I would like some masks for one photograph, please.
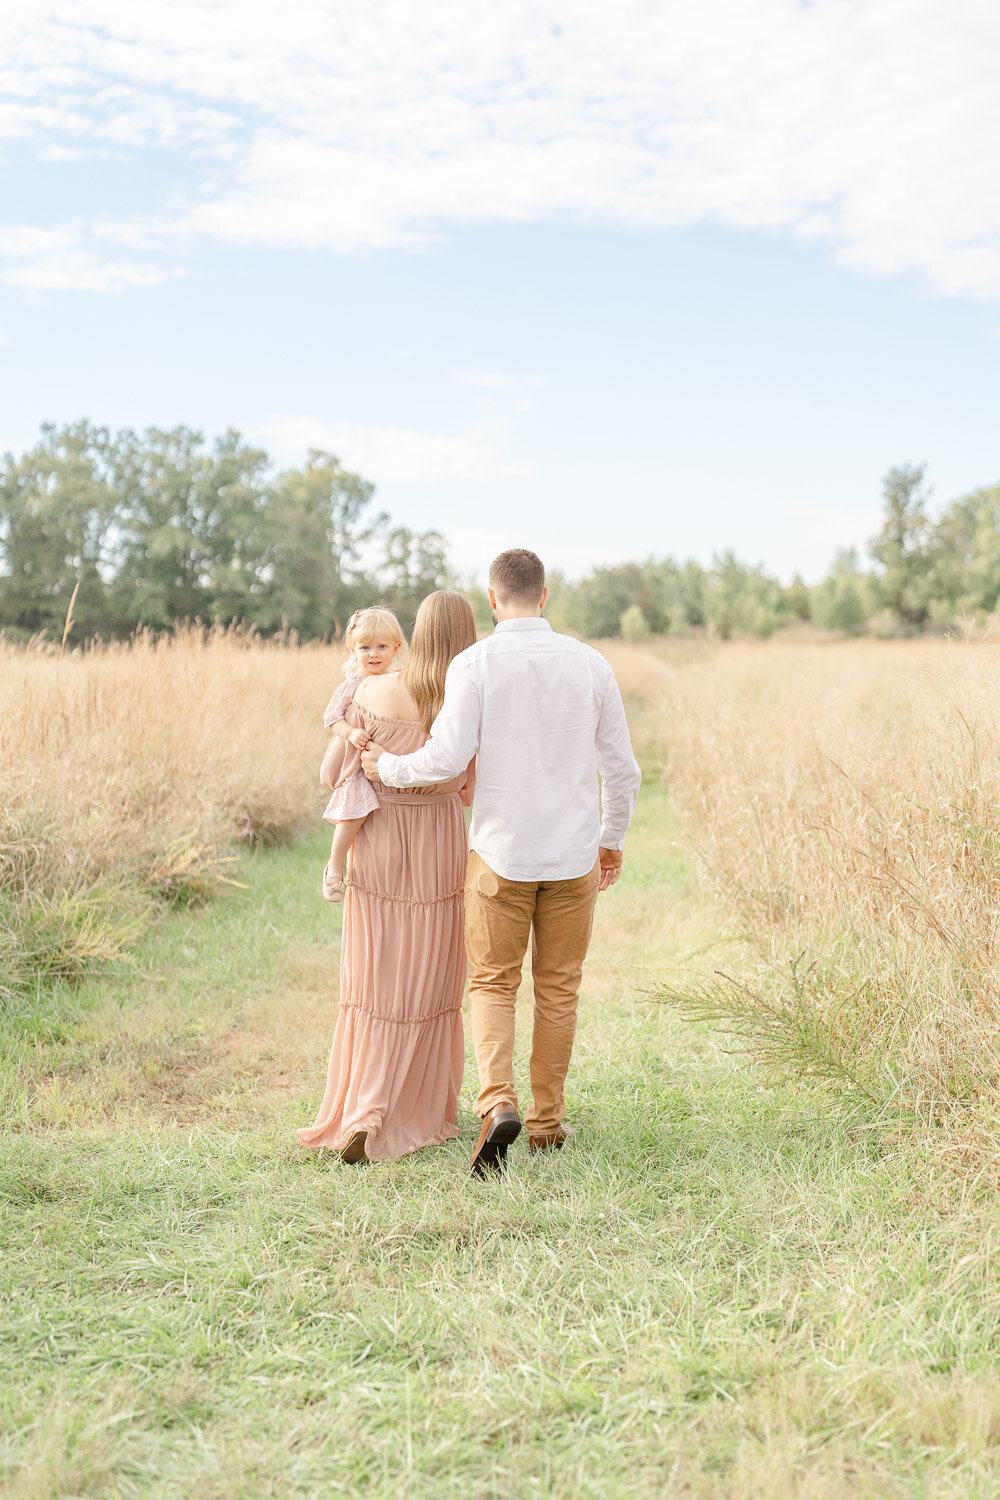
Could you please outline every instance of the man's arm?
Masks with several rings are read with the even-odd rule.
[[[439,784],[457,777],[465,771],[478,750],[481,719],[481,706],[479,690],[469,663],[456,658],[447,669],[443,707],[434,722],[429,740],[418,750],[406,756],[399,756],[384,752],[376,757],[363,754],[362,764],[367,776],[375,775],[387,786],[402,788]]]
[[[600,837],[602,876],[608,875],[607,885],[613,883],[621,864],[620,857],[616,862],[612,856],[623,849],[627,830],[635,809],[641,778],[641,772],[633,753],[621,695],[613,675],[609,670],[603,695],[596,737],[597,762],[602,781],[602,823]],[[602,889],[607,888],[602,877]]]

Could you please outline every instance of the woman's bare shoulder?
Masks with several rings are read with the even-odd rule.
[[[355,694],[356,703],[384,716],[405,719],[415,719],[419,717],[416,707],[399,673],[376,677],[367,677],[362,680]]]

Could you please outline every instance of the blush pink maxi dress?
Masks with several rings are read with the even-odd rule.
[[[325,1094],[314,1125],[297,1133],[305,1146],[341,1149],[359,1129],[367,1131],[366,1154],[369,1160],[387,1160],[457,1136],[457,1098],[465,1060],[461,1006],[465,977],[463,890],[467,853],[462,803],[470,800],[472,767],[465,776],[439,786],[404,791],[378,786],[380,809],[366,818],[348,855],[340,963],[340,1008],[330,1056]],[[350,724],[363,726],[382,749],[408,755],[428,738],[419,722],[386,718],[352,702],[346,716]]]

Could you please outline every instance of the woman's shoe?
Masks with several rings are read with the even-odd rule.
[[[322,892],[325,899],[330,902],[338,903],[343,901],[345,892],[345,883],[342,875],[332,873],[329,862],[324,868],[322,884]]]
[[[346,1164],[357,1164],[367,1161],[366,1147],[367,1135],[367,1130],[357,1130],[352,1135],[348,1142],[339,1152],[342,1161]]]

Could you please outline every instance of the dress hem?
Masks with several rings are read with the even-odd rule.
[[[417,1145],[409,1146],[397,1155],[376,1155],[366,1157],[370,1164],[381,1161],[399,1160],[403,1156],[459,1138],[461,1133],[457,1124],[446,1126],[444,1132],[433,1136]],[[328,1150],[337,1156],[344,1146],[335,1146],[323,1141],[311,1141],[304,1138],[306,1134],[311,1134],[312,1130],[298,1130],[296,1133],[300,1144],[310,1149],[318,1151]],[[351,1129],[343,1140],[345,1145],[351,1138],[355,1131]],[[361,1125],[357,1125],[356,1130],[366,1129]],[[377,1140],[373,1149],[378,1150]]]

